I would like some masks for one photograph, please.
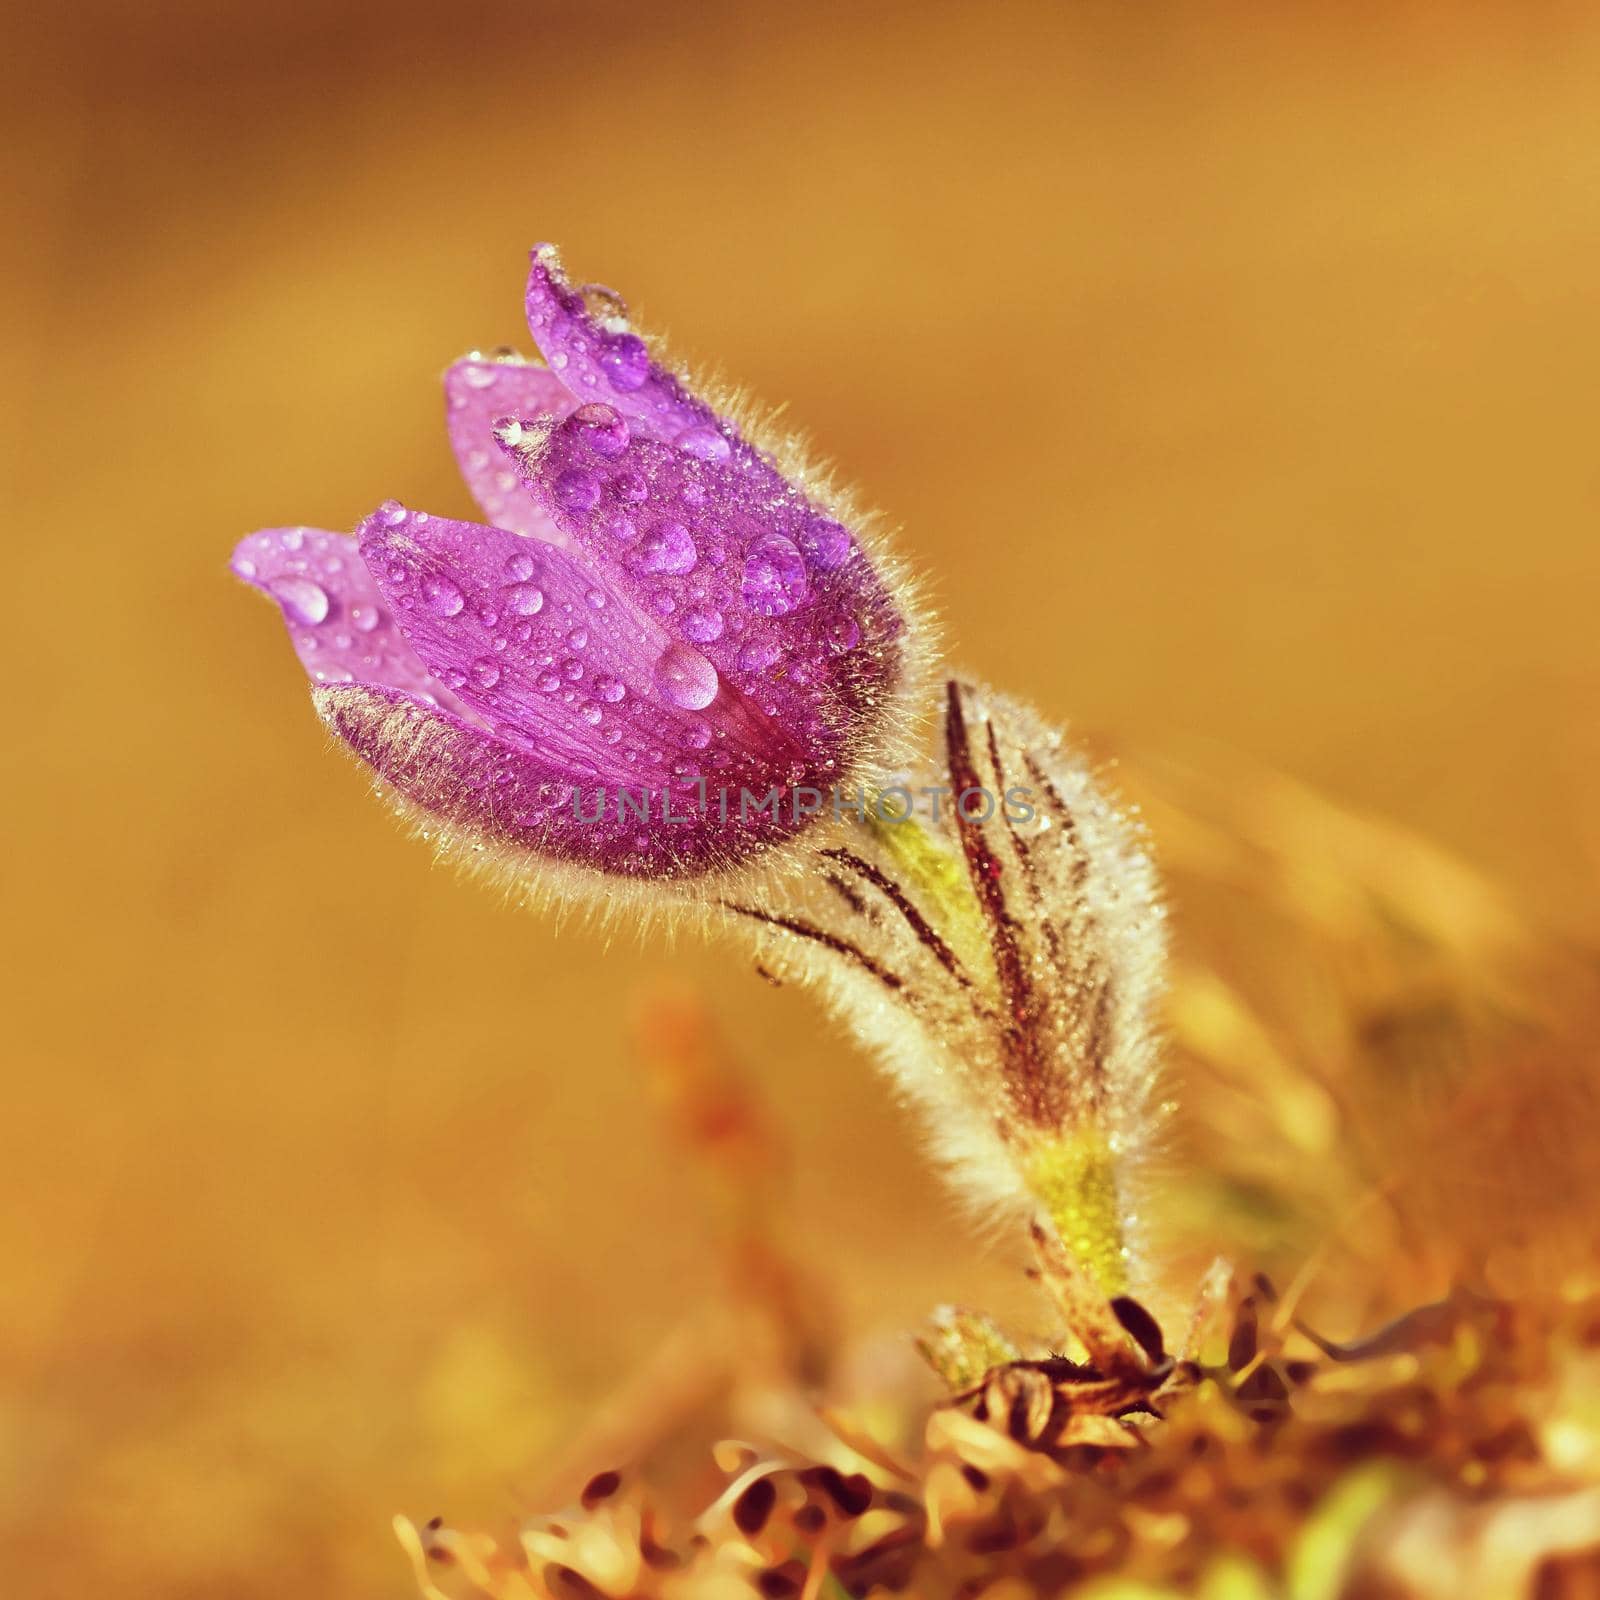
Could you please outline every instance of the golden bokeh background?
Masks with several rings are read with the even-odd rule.
[[[769,991],[727,953],[557,932],[430,868],[325,744],[275,616],[225,574],[232,542],[254,527],[301,520],[343,529],[383,498],[465,512],[442,431],[437,373],[468,346],[518,343],[525,248],[554,238],[577,273],[622,287],[645,324],[776,402],[887,512],[939,595],[956,658],[1084,729],[1243,753],[1421,830],[1506,882],[1539,919],[1593,932],[1600,779],[1596,399],[1600,384],[1600,19],[1584,5],[1322,7],[1139,5],[292,7],[88,1],[17,39],[4,72],[8,642],[15,699],[6,744],[7,1201],[0,1216],[0,1501],[13,1584],[36,1594],[405,1596],[411,1584],[386,1526],[394,1510],[470,1523],[513,1513],[574,1421],[718,1287],[699,1208],[640,1077],[637,1008],[664,984],[705,994],[791,1145],[796,1248],[825,1271],[848,1329],[901,1329],[936,1300],[982,1297],[1004,1269],[960,1231],[881,1084],[802,996]]]

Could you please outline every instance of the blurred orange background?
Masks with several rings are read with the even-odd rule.
[[[792,1145],[797,1248],[827,1273],[849,1329],[903,1329],[936,1300],[982,1299],[1005,1267],[962,1236],[885,1089],[802,995],[771,992],[725,950],[617,943],[535,921],[430,868],[327,746],[275,615],[225,574],[231,544],[253,527],[300,520],[343,529],[385,496],[450,514],[468,510],[442,434],[438,373],[468,346],[518,343],[526,247],[553,238],[576,273],[620,286],[643,323],[788,411],[890,517],[941,599],[956,659],[1077,726],[1137,743],[1179,734],[1245,753],[1419,829],[1487,869],[1554,926],[1593,932],[1599,778],[1595,399],[1600,390],[1600,21],[1590,7],[975,6],[296,8],[90,2],[18,40],[4,72],[6,389],[13,717],[6,748],[7,1183],[0,1233],[0,1479],[13,1581],[35,1594],[405,1596],[411,1584],[386,1526],[391,1512],[504,1517],[574,1422],[718,1283],[677,1152],[641,1085],[634,1015],[661,983],[705,993]]]

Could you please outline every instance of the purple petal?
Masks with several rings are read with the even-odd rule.
[[[699,649],[669,633],[661,619],[642,613],[624,592],[565,551],[501,530],[411,512],[391,504],[365,521],[358,534],[362,556],[419,657],[493,732],[542,758],[566,777],[659,789],[705,777],[719,782],[785,784],[827,768],[828,751],[806,741],[807,719],[783,717],[742,695]]]
[[[588,295],[568,283],[554,247],[545,243],[533,250],[526,296],[526,312],[530,330],[550,368],[579,401],[607,401],[650,437],[673,439],[688,430],[717,427],[718,417],[673,375],[653,361],[645,341],[629,327],[622,303],[612,292],[588,285]]]
[[[854,536],[652,356],[611,291],[568,286],[551,249],[536,250],[527,295],[529,321],[550,369],[508,357],[468,357],[446,373],[448,431],[466,479],[495,527],[428,517],[389,502],[362,525],[356,542],[305,529],[269,530],[240,545],[234,570],[278,599],[324,715],[350,746],[420,807],[495,840],[614,873],[659,877],[714,871],[805,827],[830,789],[849,788],[905,673],[904,618]],[[618,803],[628,793],[649,799],[648,823]],[[566,810],[573,785],[592,786],[590,807]]]
[[[670,815],[688,820],[665,821],[657,803],[647,822],[607,799],[602,789],[575,783],[549,759],[403,694],[359,685],[333,685],[315,691],[316,706],[326,725],[390,787],[438,820],[470,831],[480,842],[534,852],[541,856],[618,876],[658,879],[695,875],[730,867],[793,829],[780,819],[753,815],[744,826],[712,826],[705,817],[694,818],[692,801],[678,801]]]
[[[235,549],[230,564],[233,573],[278,602],[297,654],[311,679],[320,684],[363,682],[429,697],[450,710],[461,711],[461,705],[445,686],[435,680],[407,641],[361,557],[355,539],[319,529],[297,527],[262,530],[246,537]]]
[[[796,734],[812,771],[845,748],[876,718],[876,705],[902,674],[901,618],[876,572],[848,533],[754,453],[689,449],[631,435],[626,421],[611,406],[591,402],[560,422],[501,432],[508,452],[588,560],[634,608],[710,660],[721,679]]]
[[[494,421],[507,415],[526,418],[565,414],[577,403],[552,372],[513,355],[482,356],[475,353],[454,363],[445,374],[447,425],[450,441],[464,480],[491,524],[560,544],[566,539],[547,512],[532,497],[496,447]]]

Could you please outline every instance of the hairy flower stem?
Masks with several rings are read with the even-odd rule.
[[[1093,1101],[1072,1106],[1063,1121],[1044,1128],[1017,1118],[1010,1098],[1001,1096],[992,1105],[999,1134],[1015,1160],[1022,1183],[1098,1290],[1109,1298],[1127,1292],[1128,1233],[1115,1153],[1108,1131],[1096,1124]],[[987,1001],[1003,1014],[1006,1009],[987,923],[986,903],[994,895],[980,896],[964,856],[916,815],[897,813],[877,795],[866,809],[868,831],[891,862],[911,903],[932,907],[939,938],[963,954]]]

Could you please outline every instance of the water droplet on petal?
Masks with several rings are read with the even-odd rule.
[[[847,530],[838,522],[822,516],[812,516],[801,528],[798,535],[799,547],[806,558],[815,569],[822,572],[834,571],[848,559],[851,549],[851,542]]]
[[[379,520],[384,524],[391,527],[398,526],[406,520],[407,515],[406,508],[397,500],[391,499],[381,503],[377,513]]]
[[[600,344],[599,363],[613,389],[623,393],[630,393],[640,388],[649,376],[650,366],[648,349],[643,340],[633,333],[605,335]]]
[[[423,585],[423,596],[430,609],[439,617],[451,617],[461,612],[465,604],[464,596],[459,586],[447,574],[435,573],[426,578]]]
[[[330,603],[326,592],[312,580],[300,576],[286,575],[272,580],[269,585],[272,594],[280,602],[290,620],[312,626],[322,623],[328,616]]]
[[[596,611],[603,610],[606,604],[606,595],[600,588],[590,588],[586,594],[586,601],[590,608]]]
[[[284,531],[281,537],[281,543],[283,548],[291,552],[297,552],[303,548],[306,531],[302,528],[292,528]]]
[[[688,722],[680,735],[679,742],[682,748],[690,750],[703,750],[710,744],[712,739],[712,731],[710,726],[703,718],[695,717]]]
[[[381,612],[376,606],[356,605],[351,608],[350,619],[353,626],[360,632],[369,633],[376,628],[381,620]]]
[[[685,637],[697,643],[713,642],[721,636],[724,630],[724,619],[720,611],[707,605],[690,606],[684,613],[680,623],[681,631]]]
[[[461,374],[462,380],[468,387],[479,390],[487,389],[493,385],[498,375],[494,366],[474,364],[464,367]]]
[[[746,605],[761,616],[784,616],[805,602],[809,592],[809,584],[803,560],[795,544],[782,535],[768,534],[756,540],[748,549],[744,565],[741,592]]]
[[[693,569],[698,553],[692,537],[683,523],[670,519],[661,520],[645,537],[632,560],[636,569],[646,573],[683,574]]]
[[[837,652],[844,652],[854,648],[860,641],[861,631],[858,623],[853,617],[846,615],[835,619],[827,627],[827,637],[830,647]]]
[[[729,442],[716,428],[708,426],[694,426],[679,434],[675,442],[678,449],[701,460],[719,462],[727,460],[732,452]]]
[[[471,668],[471,679],[478,688],[486,690],[491,689],[497,685],[501,678],[501,669],[498,664],[485,658],[477,660]]]
[[[760,672],[771,666],[780,658],[781,650],[775,643],[763,640],[752,640],[742,645],[737,658],[738,666],[743,670],[749,672]]]
[[[547,693],[553,693],[561,687],[562,681],[558,674],[548,671],[541,674],[536,680],[538,689]]]
[[[542,590],[534,584],[525,582],[513,585],[504,590],[506,602],[510,610],[521,617],[536,615],[543,607],[544,597]]]
[[[525,582],[534,576],[535,564],[530,556],[522,552],[516,552],[509,556],[505,563],[505,571],[514,581]]]
[[[681,642],[673,642],[662,653],[656,662],[653,675],[656,686],[664,698],[673,705],[686,710],[701,710],[716,698],[720,686],[716,669],[706,657],[691,646]]]
[[[574,511],[588,511],[597,503],[600,495],[600,482],[594,475],[581,469],[570,469],[558,475],[554,487],[554,496],[559,505]]]
[[[610,675],[601,675],[594,680],[594,690],[601,700],[614,704],[622,700],[626,692],[625,687],[619,679]]]
[[[587,629],[582,627],[575,627],[568,632],[566,639],[569,646],[575,650],[583,650],[589,642],[589,635]]]
[[[619,456],[626,450],[630,437],[628,427],[614,407],[594,401],[579,407],[573,414],[573,427],[588,448],[601,457],[609,459]]]

